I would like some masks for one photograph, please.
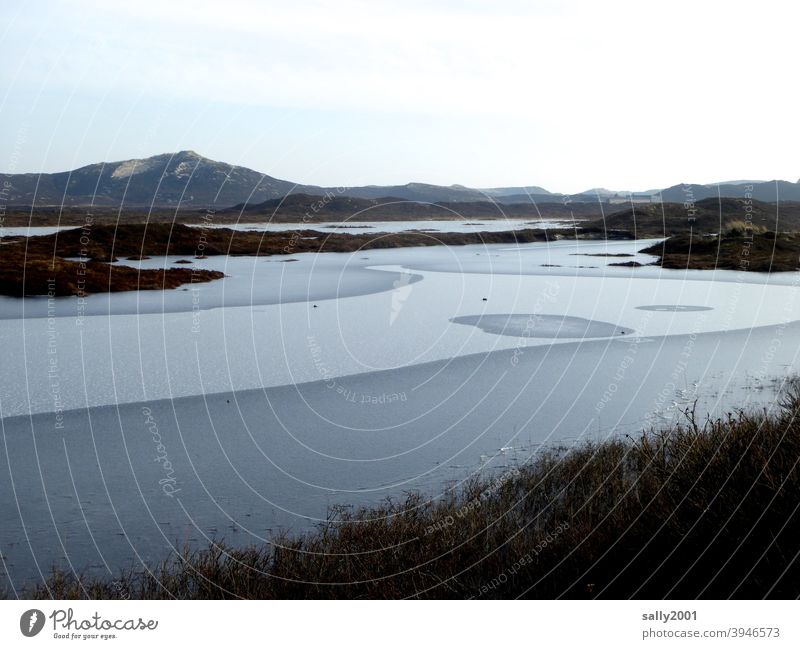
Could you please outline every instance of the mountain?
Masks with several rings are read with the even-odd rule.
[[[504,204],[577,203],[624,203],[631,192],[617,192],[600,188],[570,195],[554,193],[537,186],[519,186],[476,189],[458,185],[445,186],[421,183],[389,186],[372,185],[339,189],[307,185],[299,185],[246,168],[212,160],[188,150],[172,154],[163,154],[146,158],[88,165],[72,171],[46,174],[0,174],[6,206],[79,206],[155,208],[223,208],[243,204],[256,204],[298,193],[319,196],[330,194],[386,202],[386,197],[422,203],[460,203],[495,202]],[[667,203],[718,197],[742,198],[752,183],[752,198],[766,202],[785,201],[800,201],[800,184],[783,181],[757,182],[733,181],[716,185],[684,184],[649,192],[634,193],[635,202],[649,201],[648,194]]]
[[[8,198],[9,205],[33,205],[49,205],[146,206],[165,207],[181,205],[200,207],[217,205],[225,207],[245,201],[261,201],[282,196],[298,188],[294,183],[273,178],[249,169],[207,159],[192,151],[181,151],[174,154],[163,154],[147,158],[89,165],[72,171],[48,174],[25,174],[7,175],[2,178],[11,183]]]
[[[8,205],[32,205],[43,206],[85,206],[172,207],[180,205],[188,207],[224,207],[244,203],[258,203],[296,193],[319,195],[338,191],[334,188],[297,184],[272,177],[250,169],[208,159],[190,150],[158,155],[147,158],[94,164],[70,171],[57,173],[0,175],[0,179],[10,183],[7,201]],[[444,186],[420,183],[409,183],[404,185],[349,187],[343,194],[357,198],[374,199],[390,196],[409,201],[432,202],[466,202],[491,200],[496,196],[498,201],[505,202],[504,196],[534,190],[539,198],[550,194],[545,190],[535,187],[528,188],[520,187],[479,190],[458,185]]]

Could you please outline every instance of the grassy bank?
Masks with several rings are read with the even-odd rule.
[[[640,251],[659,256],[661,261],[656,264],[665,268],[710,270],[719,269],[760,272],[788,272],[800,270],[800,234],[793,232],[780,233],[759,231],[750,226],[743,228],[731,227],[720,236],[709,236],[685,234],[674,236],[663,242]]]
[[[125,266],[114,266],[96,261],[76,262],[59,257],[25,253],[23,248],[16,248],[9,255],[5,247],[0,254],[0,295],[19,297],[36,295],[63,296],[82,296],[98,293],[141,290],[160,290],[173,289],[184,284],[206,282],[225,277],[223,272],[204,269],[172,268],[156,269],[141,269]]]
[[[206,551],[179,555],[147,572],[127,573],[112,581],[78,580],[60,572],[30,595],[37,597],[146,598],[428,598],[592,598],[726,598],[797,597],[800,592],[798,554],[800,491],[800,399],[795,391],[776,412],[739,413],[698,426],[691,417],[685,425],[628,438],[545,452],[529,463],[492,478],[477,479],[431,503],[418,493],[368,509],[332,511],[330,521],[311,534],[275,539],[272,545],[232,550],[216,544]]]

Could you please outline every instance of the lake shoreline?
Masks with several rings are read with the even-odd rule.
[[[212,541],[206,549],[179,548],[174,556],[141,569],[117,571],[109,578],[94,578],[55,569],[42,583],[23,591],[25,598],[90,599],[182,599],[429,598],[474,599],[513,598],[619,599],[796,597],[800,566],[791,560],[794,536],[785,524],[793,518],[800,495],[800,472],[796,460],[800,452],[800,399],[796,390],[787,394],[780,409],[767,412],[743,412],[703,423],[690,412],[682,424],[631,437],[589,442],[573,448],[542,449],[533,459],[489,476],[476,476],[434,498],[415,491],[372,507],[331,509],[316,531],[303,534],[280,533],[265,544],[234,548],[221,541]],[[723,532],[728,529],[746,530],[746,537]],[[701,564],[696,561],[699,552],[707,557]]]
[[[240,231],[224,228],[192,227],[180,224],[143,224],[67,229],[48,235],[15,238],[4,242],[0,259],[0,295],[19,297],[26,295],[86,295],[94,293],[177,288],[184,284],[207,282],[222,278],[223,273],[194,268],[133,269],[110,265],[121,257],[133,260],[179,255],[189,257],[176,263],[192,264],[191,260],[214,256],[268,256],[332,252],[353,252],[393,248],[541,243],[569,240],[580,241],[634,241],[654,234],[648,231],[609,230],[596,225],[570,229],[537,229],[473,232],[441,232],[347,233],[310,230],[262,232]],[[749,272],[791,272],[800,269],[800,238],[791,233],[730,231],[719,235],[674,235],[639,252],[660,257],[649,265],[673,269],[715,270],[722,269]],[[646,265],[636,261],[611,262],[610,266],[637,268]]]

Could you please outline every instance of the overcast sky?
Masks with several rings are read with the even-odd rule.
[[[0,70],[0,170],[18,172],[59,171],[98,161],[126,159],[185,149],[296,182],[329,185],[392,184],[413,181],[476,186],[541,185],[553,191],[578,191],[594,187],[642,190],[688,181],[707,182],[748,178],[798,180],[799,172],[797,17],[790,2],[576,1],[312,2],[84,0],[67,3],[0,0],[3,63]]]

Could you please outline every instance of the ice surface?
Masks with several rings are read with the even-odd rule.
[[[542,446],[612,436],[675,420],[696,400],[698,413],[722,414],[732,407],[773,406],[781,377],[800,371],[800,275],[607,267],[615,258],[573,256],[577,253],[634,254],[649,242],[562,242],[552,244],[375,250],[354,254],[296,255],[294,264],[278,258],[211,258],[192,262],[226,271],[227,278],[192,290],[93,296],[81,316],[76,300],[8,299],[1,303],[0,428],[0,552],[11,589],[49,570],[52,563],[106,576],[142,561],[162,560],[175,542],[202,547],[213,537],[234,545],[258,542],[277,530],[303,531],[324,517],[329,505],[369,503],[416,488],[432,495],[477,471],[524,460]],[[161,488],[166,475],[153,430],[164,447],[179,492],[169,498]],[[541,316],[538,333],[556,334],[555,338],[525,335],[531,313]],[[176,258],[124,263],[147,265],[174,263]]]
[[[523,314],[486,314],[482,315],[460,316],[452,319],[453,323],[475,326],[487,333],[524,338],[566,338],[579,339],[608,337],[635,333],[630,327],[620,326],[610,323],[563,315]]]

